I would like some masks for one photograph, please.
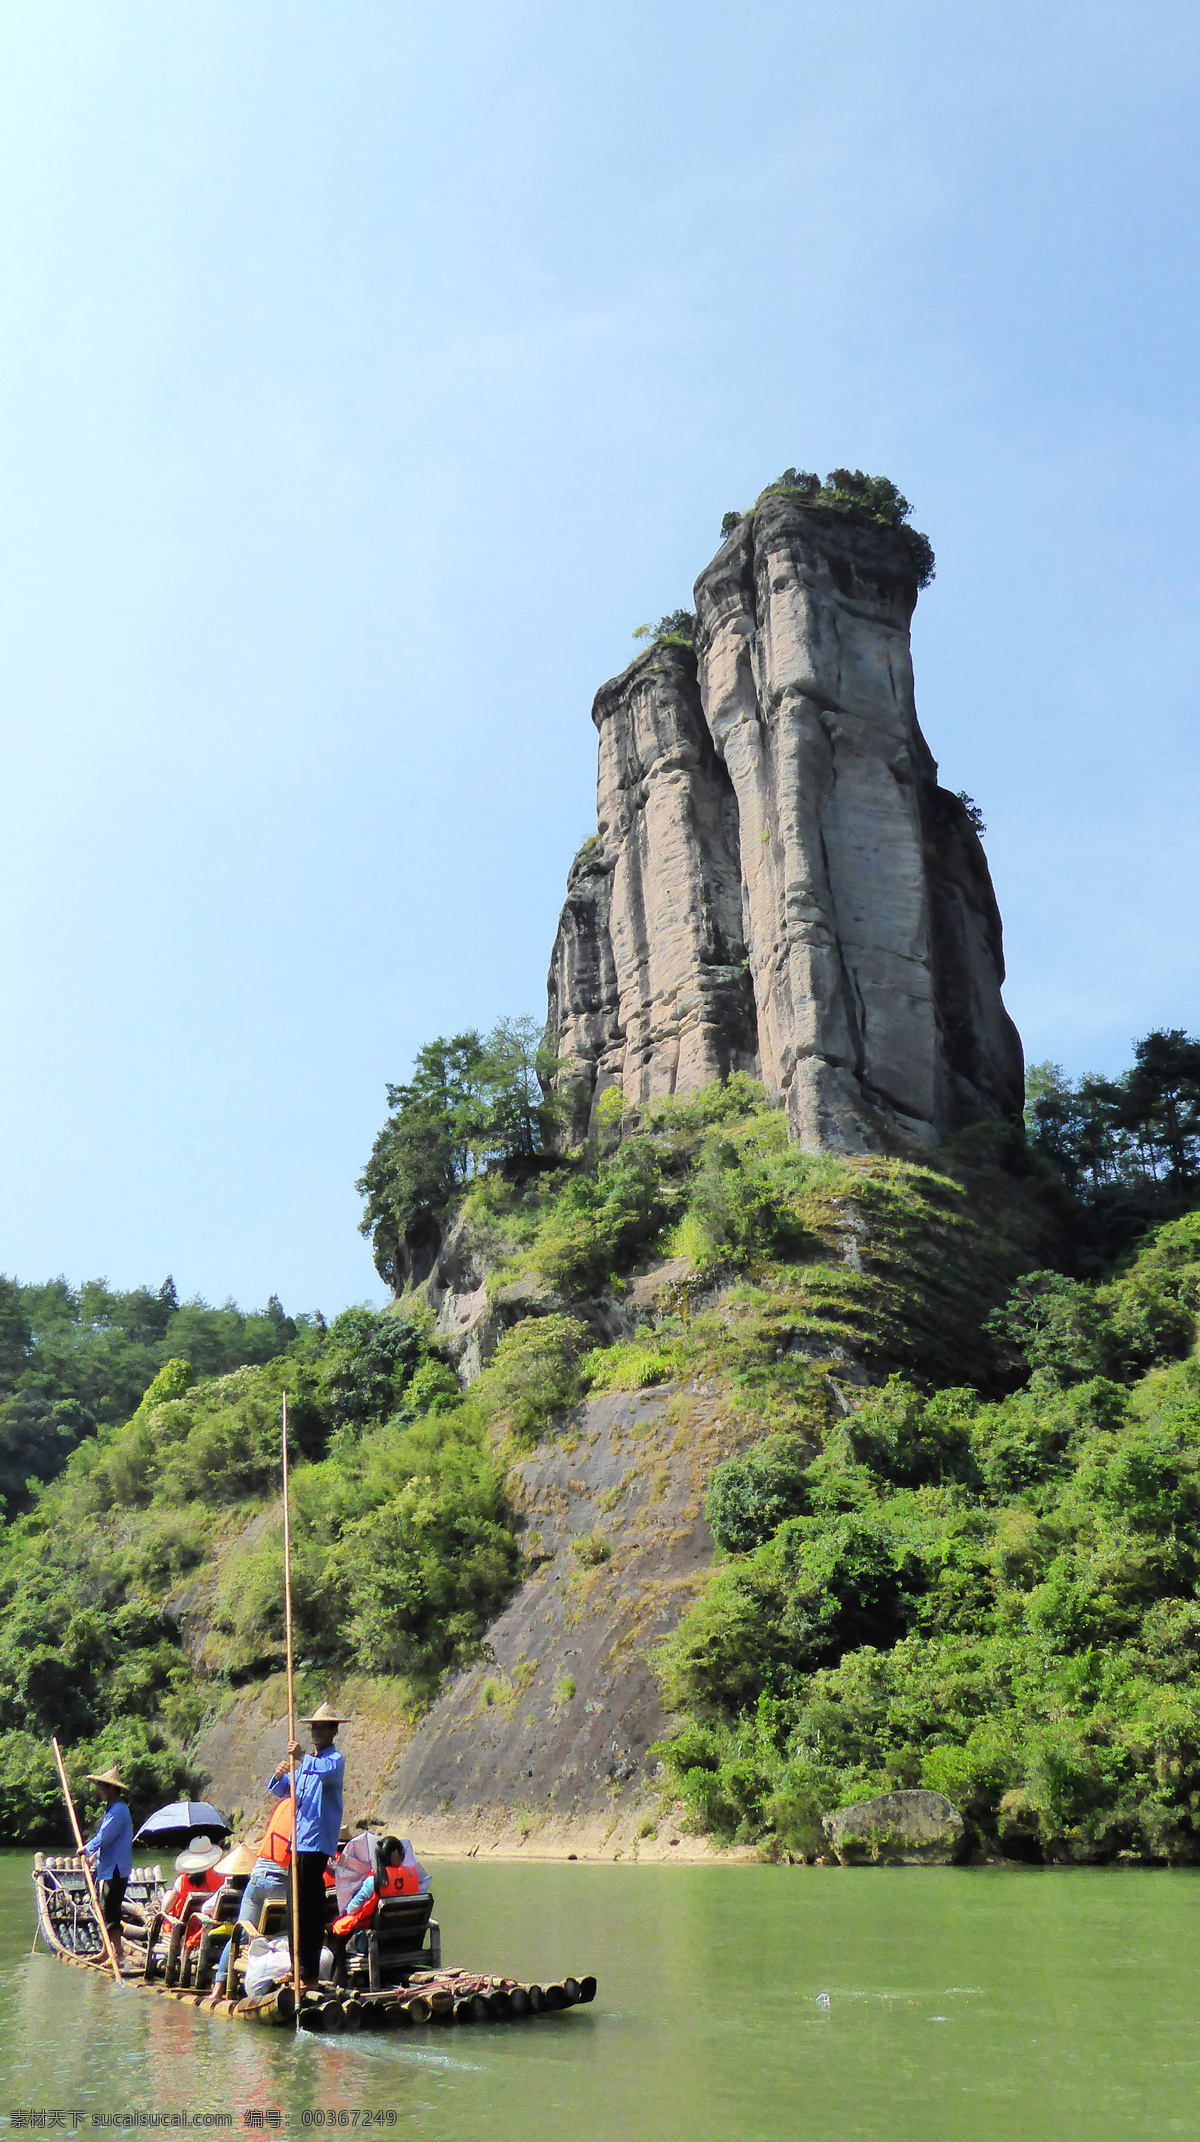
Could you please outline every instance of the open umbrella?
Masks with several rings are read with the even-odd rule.
[[[164,1806],[150,1815],[138,1831],[134,1842],[150,1837],[165,1842],[174,1837],[185,1839],[195,1832],[203,1832],[211,1837],[217,1834],[228,1836],[230,1826],[226,1818],[210,1804],[201,1802],[179,1801]]]

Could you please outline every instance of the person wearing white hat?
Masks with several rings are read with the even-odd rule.
[[[296,1761],[294,1846],[299,1924],[292,1931],[303,1985],[314,1988],[319,1982],[320,1957],[325,1931],[325,1869],[337,1849],[343,1816],[344,1757],[333,1745],[339,1726],[345,1721],[325,1702],[305,1722],[310,1728],[314,1751],[306,1756],[299,1742],[295,1740],[267,1783],[269,1792],[282,1799],[289,1792],[289,1761]]]
[[[176,1923],[187,1915],[189,1900],[198,1895],[214,1899],[224,1880],[217,1867],[223,1856],[223,1848],[203,1835],[195,1837],[175,1861],[176,1879],[162,1906],[165,1921]],[[198,1914],[193,1912],[185,1939],[189,1948],[199,1942],[202,1929]]]

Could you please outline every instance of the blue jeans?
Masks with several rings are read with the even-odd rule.
[[[282,1869],[270,1862],[259,1860],[253,1870],[239,1907],[238,1918],[240,1924],[257,1931],[263,1905],[269,1901],[287,1901],[290,1893],[289,1877]]]

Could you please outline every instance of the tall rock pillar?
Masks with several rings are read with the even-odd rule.
[[[696,584],[698,677],[706,723],[737,795],[746,925],[763,1079],[782,1095],[797,1136],[808,1146],[871,1147],[889,1123],[929,1144],[974,1117],[1019,1112],[1023,1094],[1021,1044],[999,998],[1003,971],[1000,925],[985,858],[961,803],[941,790],[916,715],[908,631],[917,593],[909,551],[898,533],[868,518],[773,492],[738,526]]]
[[[630,1102],[694,1089],[737,1068],[754,1069],[785,1105],[796,1136],[810,1148],[878,1149],[899,1134],[931,1146],[973,1119],[1017,1115],[1023,1103],[1022,1045],[1002,1005],[1002,930],[984,852],[961,801],[943,790],[916,717],[909,634],[917,593],[912,537],[861,512],[776,489],[740,522],[696,584],[695,650],[664,640],[598,693],[592,713],[599,732],[598,833],[573,866],[549,978],[549,1039],[558,1052],[568,1137],[585,1136],[597,1098],[616,1083]]]

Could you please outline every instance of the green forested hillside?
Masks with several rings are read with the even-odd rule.
[[[296,1602],[301,1645],[313,1665],[345,1664],[408,1675],[408,1701],[419,1701],[443,1666],[468,1652],[512,1582],[515,1554],[497,1474],[476,1432],[456,1433],[457,1383],[408,1322],[350,1310],[326,1332],[311,1329],[274,1362],[196,1381],[180,1359],[165,1364],[130,1420],[80,1443],[59,1478],[38,1493],[32,1510],[6,1526],[0,1548],[0,1834],[11,1841],[56,1832],[57,1792],[47,1739],[54,1732],[70,1745],[76,1773],[116,1759],[142,1801],[195,1783],[186,1751],[200,1721],[233,1687],[277,1669],[283,1652],[279,1486],[281,1394],[286,1387],[295,1457]]]
[[[23,1284],[0,1273],[0,1498],[10,1514],[30,1506],[30,1483],[54,1478],[75,1446],[104,1426],[127,1420],[159,1368],[170,1358],[185,1357],[198,1377],[274,1359],[296,1339],[298,1327],[273,1295],[264,1312],[247,1315],[230,1302],[216,1309],[198,1299],[179,1304],[171,1277],[156,1293],[144,1287],[120,1293],[98,1279],[73,1289],[62,1277],[41,1285]]]
[[[782,1853],[820,1850],[820,1813],[882,1789],[925,1784],[950,1795],[989,1841],[1019,1856],[1200,1858],[1200,1373],[1195,1347],[1200,1291],[1200,1214],[1160,1227],[1112,1284],[1090,1288],[1046,1272],[1021,1283],[997,1324],[1002,1342],[1022,1353],[1029,1380],[1009,1396],[988,1402],[972,1387],[923,1392],[899,1376],[835,1424],[803,1418],[718,1471],[709,1492],[710,1523],[727,1557],[660,1658],[670,1703],[694,1721],[660,1751],[683,1798],[705,1828]]]
[[[709,1585],[657,1661],[679,1727],[662,1746],[663,1782],[700,1826],[778,1854],[813,1850],[821,1811],[889,1783],[934,1782],[963,1804],[984,1837],[1029,1854],[1200,1857],[1200,1403],[1195,1350],[1200,1224],[1193,1213],[1200,1128],[1176,1051],[1151,1098],[1170,1135],[1128,1128],[1133,1100],[1083,1094],[1046,1066],[1026,1137],[1013,1125],[972,1130],[934,1159],[803,1155],[760,1089],[746,1078],[634,1111],[608,1096],[594,1142],[564,1158],[532,1100],[527,1030],[432,1044],[400,1089],[364,1180],[378,1260],[401,1284],[452,1220],[487,1276],[500,1343],[466,1393],[437,1349],[419,1286],[383,1315],[352,1309],[331,1325],[164,1306],[88,1318],[81,1292],[61,1358],[86,1365],[111,1329],[129,1381],[109,1378],[59,1469],[0,1532],[0,1834],[17,1841],[58,1828],[48,1732],[68,1740],[76,1772],[116,1757],[146,1799],[192,1781],[189,1748],[203,1719],[282,1662],[278,1420],[287,1386],[295,1452],[295,1592],[305,1669],[383,1676],[397,1713],[419,1713],[445,1673],[478,1656],[489,1623],[524,1575],[505,1473],[588,1392],[669,1384],[683,1444],[693,1393],[716,1394],[744,1454],[712,1479],[708,1509],[719,1552]],[[26,1312],[15,1393],[50,1324]],[[1061,1155],[1064,1116],[1094,1157],[1071,1174]],[[1109,1144],[1097,1158],[1087,1112],[1107,1108]]]

